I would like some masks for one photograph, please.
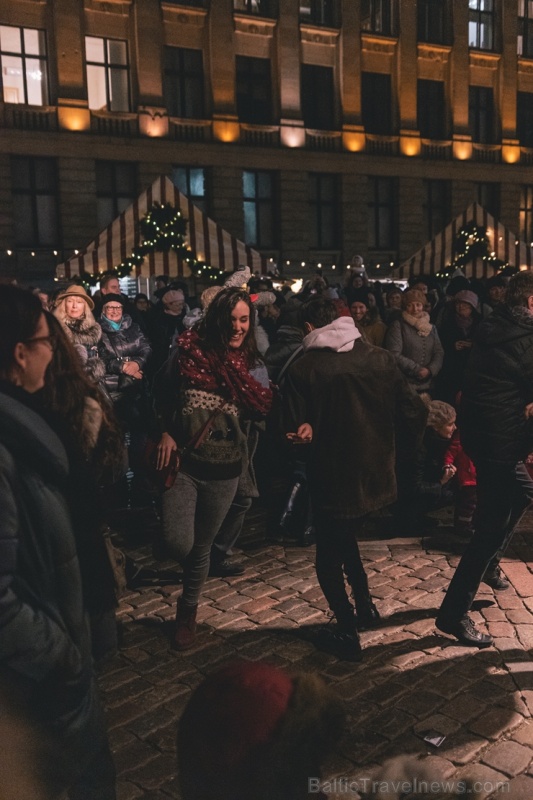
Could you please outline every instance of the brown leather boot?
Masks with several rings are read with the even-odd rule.
[[[190,648],[194,644],[196,632],[196,618],[198,606],[184,606],[180,598],[178,602],[176,620],[176,627],[173,644],[174,649],[183,650]]]

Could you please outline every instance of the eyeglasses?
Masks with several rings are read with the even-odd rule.
[[[106,305],[105,308],[106,311],[120,311],[122,310],[122,306],[120,305],[112,306]]]
[[[24,344],[37,343],[41,342],[46,343],[51,350],[54,350],[55,344],[55,340],[53,336],[49,335],[48,336],[44,336],[31,338],[23,341],[22,343]]]

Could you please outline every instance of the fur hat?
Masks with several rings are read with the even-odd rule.
[[[247,265],[238,269],[227,278],[224,283],[224,287],[228,288],[233,287],[240,288],[249,282],[251,277],[251,270]]]
[[[429,413],[427,421],[427,425],[433,428],[439,428],[445,425],[455,422],[456,418],[456,410],[450,405],[442,401],[434,400],[430,400],[427,404]]]
[[[179,779],[183,800],[248,800],[252,797],[262,800],[273,796],[280,800],[297,800],[307,796],[307,776],[319,774],[319,762],[342,732],[343,712],[340,699],[315,676],[307,673],[292,678],[278,668],[258,662],[239,661],[231,663],[209,676],[194,691],[179,722],[178,731],[178,745]]]
[[[107,294],[102,294],[102,311],[106,305],[112,302],[120,304],[124,309],[126,306],[126,298],[120,294],[116,294],[111,293]]]
[[[91,312],[94,308],[94,303],[91,297],[87,293],[83,287],[78,285],[71,285],[57,296],[55,302],[56,306],[68,297],[80,297],[86,302]]]
[[[455,294],[454,299],[455,302],[462,302],[467,303],[477,310],[479,302],[479,299],[475,292],[468,290],[461,290]]]
[[[427,299],[425,295],[422,291],[415,289],[410,289],[402,293],[402,308],[405,310],[410,303],[417,302],[421,303],[424,307],[426,305]]]

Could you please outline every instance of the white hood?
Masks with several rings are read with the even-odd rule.
[[[347,316],[343,316],[338,318],[331,323],[323,327],[315,329],[305,336],[302,343],[304,352],[309,350],[320,349],[329,349],[335,352],[348,352],[352,350],[356,340],[361,337],[361,333],[356,327],[353,319]]]

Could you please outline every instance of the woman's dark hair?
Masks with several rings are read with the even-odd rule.
[[[97,475],[100,475],[105,467],[119,467],[122,461],[123,447],[123,437],[115,420],[110,406],[98,387],[85,373],[76,350],[56,317],[49,312],[44,312],[54,341],[54,350],[53,357],[47,369],[44,387],[41,394],[45,406],[61,415],[71,433],[77,438],[84,454],[95,467]],[[102,421],[96,447],[84,420],[87,410],[85,401],[88,396],[99,404],[102,410]]]
[[[219,292],[210,303],[204,318],[198,326],[198,333],[207,348],[223,353],[229,349],[229,343],[233,333],[231,315],[237,304],[242,301],[246,304],[249,310],[250,322],[249,329],[241,348],[245,355],[249,366],[255,364],[259,356],[255,335],[255,309],[247,291],[237,288],[227,288]]]
[[[0,285],[0,377],[9,380],[16,365],[14,354],[17,343],[27,341],[33,337],[43,313],[43,309],[39,298],[28,291],[12,285]]]

